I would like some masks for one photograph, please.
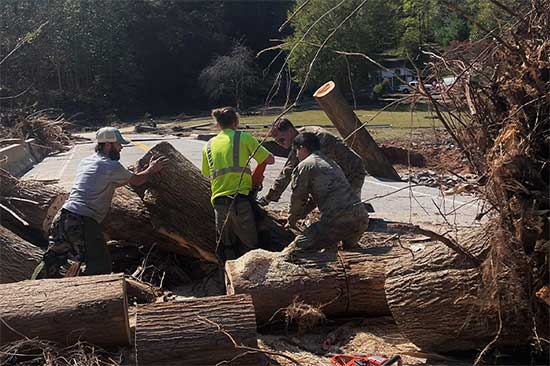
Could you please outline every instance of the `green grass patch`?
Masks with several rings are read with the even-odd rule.
[[[368,124],[375,125],[390,125],[395,128],[424,127],[437,127],[442,125],[438,120],[433,118],[433,114],[427,111],[416,111],[412,113],[406,110],[386,110],[377,115],[379,109],[360,109],[355,111],[359,119],[363,122],[369,121]],[[332,126],[332,122],[328,118],[322,110],[308,110],[288,113],[286,117],[298,126],[316,125],[325,126]],[[265,116],[241,116],[240,121],[241,126],[250,125],[270,125],[273,121],[276,115],[269,115]],[[195,119],[184,123],[188,125],[193,124],[198,124],[213,120],[210,118]]]

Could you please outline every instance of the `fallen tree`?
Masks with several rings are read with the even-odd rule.
[[[102,346],[122,346],[130,344],[130,337],[125,280],[121,274],[77,277],[58,279],[32,280],[0,285],[0,345],[24,338],[37,338],[65,344],[71,344],[81,340]]]
[[[139,169],[143,169],[148,163],[152,157],[161,155],[167,157],[169,161],[168,166],[148,181],[144,186],[135,188],[142,198],[148,210],[153,214],[154,218],[162,223],[161,232],[166,236],[178,242],[181,246],[194,252],[196,256],[209,261],[217,261],[214,252],[216,243],[214,213],[210,200],[211,194],[209,182],[193,164],[167,142],[161,142],[151,149],[138,163]],[[268,212],[256,206],[256,216],[261,247],[273,250],[280,250],[294,238],[289,230],[284,229],[283,224]]]
[[[531,324],[526,313],[520,317],[515,307],[503,308],[498,315],[492,305],[478,295],[483,288],[484,276],[483,269],[466,256],[447,247],[438,242],[429,242],[422,245],[422,249],[415,251],[414,255],[405,255],[387,265],[385,290],[390,310],[401,332],[411,341],[424,350],[436,352],[471,350],[491,342],[498,333],[500,345],[511,346],[522,344],[528,338]],[[481,260],[486,259],[490,248],[491,232],[480,228],[461,240],[462,246],[467,246],[471,254]],[[500,329],[499,317],[511,323],[505,328]],[[517,290],[514,283],[506,284],[512,292]]]
[[[210,297],[174,303],[162,303],[139,306],[138,311],[136,329],[136,356],[138,365],[197,365],[214,366],[221,362],[234,360],[237,365],[260,365],[259,356],[256,352],[250,352],[251,348],[257,348],[256,324],[252,302],[250,296],[244,295],[226,296]]]
[[[0,226],[0,284],[21,281],[25,280],[30,278],[35,268],[42,259],[43,251],[39,248],[19,237],[4,227]]]
[[[531,348],[532,353],[548,352],[549,323],[548,305],[536,296],[537,291],[550,283],[548,243],[550,239],[550,172],[548,142],[548,132],[550,128],[550,48],[549,37],[550,2],[546,0],[529,0],[512,9],[495,1],[499,8],[514,18],[499,29],[489,30],[478,24],[479,28],[491,35],[477,42],[457,43],[441,55],[434,55],[429,64],[432,80],[442,80],[444,76],[454,75],[454,80],[437,99],[424,90],[423,94],[430,102],[432,109],[469,162],[472,170],[482,177],[474,190],[486,201],[485,210],[480,216],[488,215],[489,219],[482,230],[489,233],[488,252],[477,272],[473,271],[464,281],[471,284],[478,275],[477,291],[463,290],[463,313],[469,308],[474,324],[478,318],[477,314],[484,314],[488,320],[477,342],[469,330],[461,330],[455,342],[466,341],[470,348],[483,349],[476,362],[491,348],[509,344],[509,335],[515,335],[515,345]],[[432,317],[430,327],[444,328],[448,317]],[[401,320],[414,326],[416,314],[410,314]],[[447,286],[459,285],[460,280],[450,278]],[[450,300],[458,295],[455,291],[446,290]],[[464,15],[459,6],[450,4],[453,9]],[[426,342],[427,346],[442,347],[433,342]],[[526,326],[531,336],[525,337]],[[416,342],[424,342],[425,335]],[[418,84],[423,88],[423,79]]]
[[[296,300],[319,308],[327,316],[357,315],[364,316],[378,316],[390,314],[384,290],[384,274],[383,261],[395,258],[395,253],[377,256],[353,252],[342,252],[326,251],[322,253],[310,252],[292,262],[285,261],[283,255],[262,250],[254,250],[237,259],[226,263],[227,287],[227,294],[247,293],[251,295],[259,325],[273,319],[279,320],[284,317],[286,308]]]
[[[353,111],[333,81],[329,81],[320,87],[313,95],[321,108],[325,112],[347,144],[356,152],[360,155],[364,162],[367,172],[373,176],[392,180],[401,181],[400,177],[382,151],[376,143],[365,127],[361,127],[362,123]]]

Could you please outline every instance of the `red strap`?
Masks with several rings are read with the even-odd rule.
[[[258,188],[260,187],[262,183],[264,178],[264,174],[267,164],[268,163],[264,161],[262,164],[258,164],[257,166],[252,173],[252,184],[253,188]]]

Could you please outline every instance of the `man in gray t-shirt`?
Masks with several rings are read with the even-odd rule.
[[[43,278],[60,277],[60,268],[67,264],[67,259],[86,264],[85,275],[110,273],[112,269],[111,260],[102,231],[101,224],[110,209],[112,199],[116,188],[125,184],[138,185],[145,183],[148,175],[160,171],[166,164],[167,160],[163,158],[152,159],[145,170],[134,173],[123,167],[119,161],[122,145],[129,144],[127,140],[123,138],[118,129],[111,127],[106,127],[96,131],[97,144],[95,149],[96,153],[83,159],[78,166],[76,178],[68,199],[54,219],[50,229],[49,246],[41,262],[33,274],[33,278]]]

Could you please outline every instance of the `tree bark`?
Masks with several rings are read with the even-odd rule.
[[[0,345],[26,337],[53,341],[63,344],[71,344],[80,340],[103,346],[117,346],[128,345],[130,340],[126,291],[126,284],[122,274],[77,277],[58,279],[32,280],[15,283],[0,285]]]
[[[54,185],[47,185],[37,181],[25,180],[25,181],[17,179],[4,170],[0,170],[0,202],[15,213],[20,219],[16,218],[12,213],[2,211],[2,224],[16,232],[22,233],[22,237],[28,238],[29,234],[38,236],[44,239],[47,238],[50,225],[54,217],[69,195],[60,188]],[[27,230],[34,232],[25,234]]]
[[[361,122],[355,114],[333,81],[329,81],[319,88],[313,95],[319,105],[324,111],[345,140],[351,133],[361,126]],[[399,181],[401,180],[398,174],[393,167],[367,130],[363,126],[345,143],[349,146],[363,158],[367,172],[376,177]]]
[[[320,308],[326,316],[356,315],[365,316],[381,316],[390,314],[384,291],[384,270],[382,262],[395,257],[393,253],[377,256],[353,252],[342,252],[326,251],[322,253],[310,253],[293,263],[287,262],[280,253],[273,253],[262,250],[253,250],[237,260],[226,262],[227,294],[246,293],[252,295],[258,323],[262,324],[268,321],[279,311],[279,315],[273,319],[281,319],[282,314],[281,310],[289,306],[295,299]]]
[[[146,167],[152,156],[164,156],[168,158],[170,164],[153,177],[143,187],[136,187],[146,206],[156,219],[163,223],[162,233],[178,242],[180,246],[189,250],[198,258],[216,262],[215,251],[216,243],[214,213],[212,205],[210,201],[211,193],[209,180],[201,174],[200,170],[167,142],[161,142],[151,149],[138,163],[140,168]],[[262,247],[274,250],[281,249],[293,240],[293,235],[289,230],[285,230],[282,224],[266,210],[256,209],[260,242]],[[261,232],[271,234],[264,236]]]
[[[499,305],[504,326],[499,333],[500,324],[489,290],[483,287],[484,279],[488,275],[486,267],[475,265],[466,258],[438,242],[425,243],[422,249],[415,252],[415,256],[405,256],[387,265],[385,290],[391,312],[402,333],[412,342],[426,351],[435,352],[478,350],[491,342],[498,333],[500,338],[496,344],[505,345],[521,344],[529,334],[531,322],[527,316],[508,316],[515,312],[514,303]],[[480,260],[485,260],[489,251],[489,232],[494,232],[494,228],[472,231],[469,236],[461,240],[461,244]]]
[[[35,268],[42,259],[43,251],[37,247],[19,237],[4,227],[0,226],[0,284],[22,281],[30,278]]]
[[[138,365],[197,365],[212,366],[224,360],[228,361],[239,355],[244,355],[233,363],[243,365],[259,365],[259,354],[245,354],[245,350],[237,349],[226,334],[222,333],[221,329],[230,334],[238,344],[250,347],[257,347],[256,321],[254,315],[254,310],[250,296],[244,295],[210,297],[180,302],[151,304],[138,307],[136,328],[136,356]]]

